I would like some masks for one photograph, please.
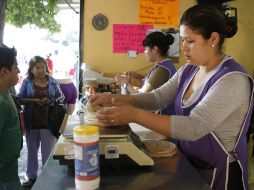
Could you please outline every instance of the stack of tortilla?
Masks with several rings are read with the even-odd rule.
[[[97,107],[95,108],[91,106],[90,102],[87,102],[86,107],[86,109],[84,119],[85,123],[89,125],[95,125],[100,126],[101,124],[96,117],[96,114],[99,109],[101,109],[101,107]]]
[[[175,155],[177,153],[177,149],[175,144],[165,140],[145,140],[147,141],[143,141],[143,143],[147,149],[148,150],[148,154],[152,157],[158,158],[161,157],[169,157]]]

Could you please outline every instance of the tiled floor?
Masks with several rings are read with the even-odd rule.
[[[18,170],[20,179],[21,181],[25,179],[26,175],[26,168],[27,152],[27,148],[26,144],[25,137],[23,137],[23,147],[20,154],[20,157],[18,161],[19,166]],[[39,157],[38,155],[39,163],[40,168],[39,166],[38,176],[41,170],[42,165],[41,161],[41,157],[40,150],[39,151]],[[23,187],[23,190],[29,190],[32,188],[30,187]]]

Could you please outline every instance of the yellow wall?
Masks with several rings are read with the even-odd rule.
[[[231,7],[236,7],[238,12],[238,32],[233,38],[227,39],[225,46],[225,52],[235,58],[240,64],[244,65],[250,74],[253,74],[254,68],[254,19],[253,21],[254,15],[254,1],[252,0],[235,0],[230,3]]]
[[[130,58],[125,54],[112,54],[112,24],[138,24],[138,10],[139,0],[85,0],[84,15],[84,49],[83,62],[90,65],[90,67],[99,72],[111,75],[115,73],[132,70],[133,71],[143,68],[152,64],[147,62],[143,54],[138,54],[137,58]],[[254,22],[252,18],[254,17],[254,11],[250,9],[254,6],[254,0],[237,0],[230,3],[230,5],[236,7],[238,10],[238,33],[232,38],[226,41],[226,53],[234,57],[237,61],[243,65],[252,73],[254,69],[254,64],[252,64],[254,45],[254,36],[253,38],[254,30]],[[96,30],[92,27],[92,17],[98,13],[102,13],[108,17],[109,23],[108,27],[104,30],[100,31]],[[179,0],[180,11],[180,15],[189,7],[195,4],[196,0]],[[184,64],[184,60],[182,56],[180,56],[180,63],[176,64],[177,69]],[[140,72],[145,74],[150,68]]]

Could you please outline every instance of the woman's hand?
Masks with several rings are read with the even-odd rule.
[[[168,115],[163,115],[155,114],[151,112],[140,109],[133,106],[135,104],[130,104],[127,102],[118,97],[114,97],[113,99],[112,97],[112,107],[108,107],[101,110],[97,112],[96,118],[97,118],[99,123],[100,123],[104,126],[116,126],[128,124],[128,123],[133,122],[142,125],[142,126],[157,132],[161,134],[166,136],[170,136],[171,134],[170,116]]]
[[[41,99],[37,98],[32,100],[34,101],[33,102],[38,105],[40,106],[44,105],[43,101]]]
[[[45,105],[49,105],[51,103],[50,99],[49,99],[45,97],[46,98],[40,99],[36,98],[38,99],[34,99],[34,103],[40,105],[41,106]]]
[[[112,105],[111,101],[112,103],[111,98],[112,100],[113,96],[112,94],[103,93],[100,93],[96,94],[89,96],[89,100],[88,100],[91,104],[92,107],[102,106],[101,107],[107,106],[111,106]]]
[[[96,118],[97,118],[99,122],[103,124],[103,126],[107,126],[122,125],[127,124],[133,121],[135,117],[137,108],[116,98],[112,98],[112,107],[107,107],[97,112]]]
[[[50,99],[45,97],[45,98],[42,99],[42,103],[45,105],[47,105],[51,104],[51,100]]]
[[[116,84],[123,86],[124,84],[128,84],[129,82],[129,75],[124,73],[120,74],[116,74],[115,79],[114,77]]]

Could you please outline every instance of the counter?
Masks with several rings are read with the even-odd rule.
[[[182,154],[178,151],[176,155],[172,157],[154,159],[154,166],[139,166],[130,162],[126,159],[122,160],[124,155],[120,155],[119,159],[104,159],[105,155],[101,155],[100,160],[100,174],[101,180],[99,189],[104,190],[179,190],[206,190],[211,189],[203,180]],[[36,181],[32,189],[35,190],[75,190],[74,171],[74,160],[65,160],[64,156],[60,154],[52,154],[56,152],[53,151]],[[69,134],[68,130],[72,131],[73,126],[79,125],[79,119],[76,115],[68,118],[63,123],[65,129],[61,132]],[[130,123],[129,125],[136,134],[143,134],[148,130],[137,124]],[[152,132],[152,136],[150,135],[146,136],[145,139],[153,137],[157,140],[164,137]],[[58,145],[61,140],[59,138]]]
[[[99,189],[106,190],[168,190],[206,190],[210,189],[208,185],[204,183],[202,179],[186,159],[179,152],[177,155],[171,158],[162,158],[155,160],[155,165],[151,167],[151,166],[142,167],[140,166],[131,166],[115,164],[113,165],[101,165],[101,181]],[[46,163],[40,175],[34,185],[32,190],[75,190],[74,173],[70,168],[65,165],[59,165],[59,160],[53,160],[52,154],[49,159]]]

